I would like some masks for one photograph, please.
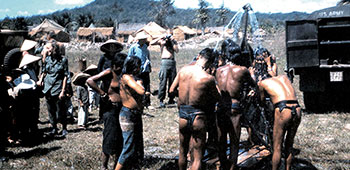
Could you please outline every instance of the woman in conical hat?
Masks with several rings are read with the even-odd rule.
[[[118,53],[123,50],[123,46],[115,40],[111,40],[113,39],[106,41],[100,48],[101,51],[105,53],[100,57],[97,67],[98,65],[97,72],[99,73],[107,69],[111,68],[112,62],[114,55]],[[101,89],[104,91],[107,91],[109,87],[110,83],[110,80],[108,79],[102,79]],[[102,101],[100,104],[99,116],[101,123],[102,121],[102,120],[104,112],[106,112],[105,105]]]
[[[101,96],[100,103],[105,103],[105,110],[103,113],[103,118],[104,128],[103,132],[102,155],[102,165],[104,169],[108,169],[108,162],[111,157],[114,162],[113,170],[117,164],[118,158],[122,149],[123,145],[122,136],[121,130],[119,122],[119,113],[122,106],[121,102],[120,91],[120,79],[124,61],[127,55],[123,53],[117,53],[113,58],[112,63],[112,67],[101,72],[91,77],[87,81],[88,85]],[[109,80],[110,87],[104,90],[97,85],[97,82],[101,80]],[[101,111],[101,104],[100,109]]]
[[[100,50],[103,52],[107,53],[111,52],[114,53],[121,52],[123,49],[123,45],[115,40],[113,39],[109,39],[111,40],[107,40],[104,44],[101,45]]]

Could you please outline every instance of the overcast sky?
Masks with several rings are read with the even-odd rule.
[[[335,6],[339,0],[223,0],[207,0],[210,4],[212,8],[217,8],[221,6],[224,1],[224,6],[234,11],[236,11],[241,8],[244,4],[250,3],[252,7],[255,12],[273,13],[280,12],[284,13],[291,12],[295,11],[306,12],[310,13],[316,10],[328,7]],[[0,19],[1,19],[7,16],[12,17],[23,16],[27,16],[50,13],[55,11],[60,10],[67,8],[71,8],[78,7],[85,5],[93,1],[94,0],[0,0]],[[175,0],[175,6],[179,8],[198,8],[198,0]],[[131,3],[134,0],[130,0]]]

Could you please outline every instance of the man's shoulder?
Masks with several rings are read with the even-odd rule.
[[[182,67],[178,72],[178,73],[182,74],[191,70],[191,66],[193,65],[186,65]]]
[[[137,48],[139,46],[138,43],[135,43],[131,45],[129,49],[129,50],[132,49]]]

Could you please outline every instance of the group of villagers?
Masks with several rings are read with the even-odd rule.
[[[301,117],[300,107],[297,101],[293,87],[289,79],[284,75],[277,76],[277,69],[276,60],[265,48],[260,48],[255,51],[255,57],[250,67],[242,64],[245,59],[242,54],[240,46],[228,39],[223,42],[220,53],[210,48],[205,48],[201,50],[195,60],[179,70],[169,89],[169,94],[177,93],[177,103],[179,111],[179,158],[178,163],[179,169],[187,169],[188,158],[192,158],[191,169],[201,169],[205,145],[212,141],[219,155],[220,165],[223,169],[237,169],[237,162],[242,120],[246,104],[244,99],[248,96],[258,98],[261,106],[271,110],[271,116],[273,120],[272,169],[279,168],[283,151],[285,157],[286,169],[290,169],[293,157],[292,152],[293,142]],[[66,102],[68,85],[72,82],[76,85],[76,92],[82,112],[82,125],[86,125],[88,111],[88,86],[101,96],[100,103],[100,117],[104,124],[102,151],[102,169],[108,169],[108,161],[112,159],[114,169],[139,169],[144,156],[142,115],[144,106],[149,106],[150,86],[150,55],[147,44],[147,35],[140,33],[136,37],[137,41],[129,50],[128,54],[121,53],[123,46],[114,40],[109,40],[101,46],[102,55],[98,64],[98,72],[94,74],[80,73],[72,77],[68,69],[68,62],[59,43],[51,42],[44,46],[42,57],[36,58],[32,49],[23,50],[23,61],[32,58],[25,68],[30,68],[30,64],[42,59],[41,73],[35,81],[35,86],[40,88],[45,96],[52,130],[49,134],[58,134],[57,122],[63,124],[61,133],[64,137],[68,134],[66,120],[67,106]],[[273,104],[273,109],[267,105],[267,99]],[[230,147],[228,155],[225,151]],[[22,75],[23,82],[27,79]]]

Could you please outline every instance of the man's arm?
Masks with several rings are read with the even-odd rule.
[[[59,99],[63,99],[64,95],[65,96],[64,92],[65,94],[65,91],[67,83],[67,76],[64,76],[64,78],[62,84],[62,89],[59,95]]]
[[[105,70],[96,75],[93,76],[87,79],[87,83],[91,88],[97,92],[102,96],[106,94],[106,92],[105,92],[100,88],[98,86],[96,82],[101,80],[104,77],[109,76],[107,75],[111,74],[111,70],[110,69],[106,69],[108,70]]]
[[[217,85],[216,84],[215,78],[213,77],[211,77],[208,83],[208,87],[210,96],[214,97],[213,98],[214,101],[215,99],[215,102],[219,101],[220,97],[221,99],[220,93],[218,89],[219,89]]]
[[[181,71],[181,69],[175,78],[169,90],[169,93],[173,93],[177,88],[179,84],[179,79]]]
[[[263,88],[264,84],[260,81],[259,83],[258,81],[258,87],[260,94],[260,99],[263,103],[265,100],[265,99],[264,86]]]
[[[136,82],[134,78],[132,76],[125,74],[124,76],[123,74],[123,79],[126,85],[127,85],[134,90],[140,95],[143,95],[145,92],[145,90],[143,86]]]
[[[40,76],[38,81],[36,82],[37,86],[43,86],[43,79],[45,78],[46,74],[47,73],[42,73]]]
[[[161,40],[166,37],[163,35],[159,37],[154,40],[153,39],[150,43],[150,45],[161,45],[160,40]]]
[[[62,89],[60,94],[59,97],[61,100],[65,95],[65,91],[67,86],[67,82],[69,74],[70,74],[68,68],[68,59],[62,56],[64,58],[62,59],[64,70],[64,76],[62,84]]]
[[[128,52],[127,58],[128,57],[135,55],[134,52],[135,44],[133,44],[130,48]]]
[[[173,47],[175,53],[178,53],[179,51],[178,45],[177,42],[173,37],[172,35],[171,39]]]

